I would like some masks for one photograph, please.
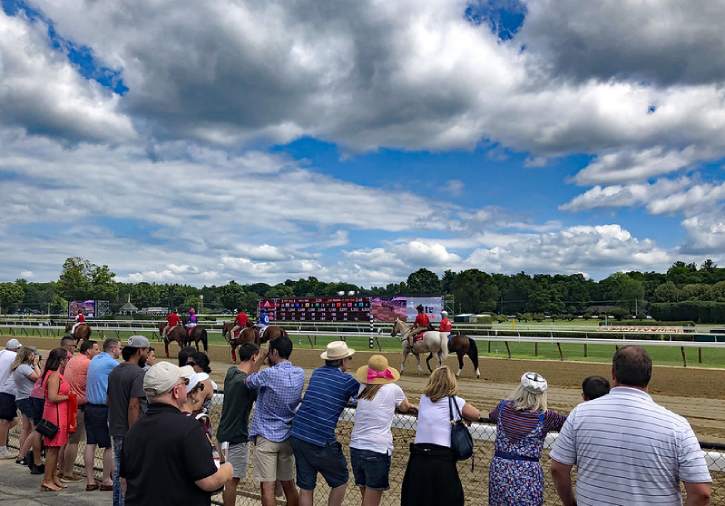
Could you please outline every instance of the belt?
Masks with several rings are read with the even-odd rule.
[[[495,457],[497,457],[508,460],[538,462],[540,457],[533,457],[515,454],[498,450],[495,453]]]
[[[86,403],[85,406],[100,407],[106,408],[109,407],[105,404],[102,404]]]

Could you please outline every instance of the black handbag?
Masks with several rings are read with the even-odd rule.
[[[451,426],[451,448],[457,461],[470,459],[473,456],[474,448],[473,440],[468,428],[463,421],[461,413],[457,403],[449,395],[448,399],[449,405],[449,414]],[[459,419],[455,421],[453,413],[452,405],[455,405]]]
[[[56,435],[59,429],[59,426],[43,418],[39,422],[35,427],[35,430],[41,435],[51,439]],[[57,420],[60,421],[58,403],[56,403],[57,416]],[[47,398],[47,384],[44,390]]]

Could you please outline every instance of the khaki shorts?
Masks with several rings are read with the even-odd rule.
[[[85,440],[85,429],[84,414],[84,410],[78,408],[77,417],[77,430],[73,433],[69,434],[68,444],[77,444]]]
[[[294,473],[295,463],[292,448],[289,440],[281,442],[273,442],[268,440],[261,436],[256,436],[255,441],[253,457],[254,477],[255,481],[259,482],[290,481],[294,480]]]

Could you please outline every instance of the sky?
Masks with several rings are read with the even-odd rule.
[[[678,0],[601,0],[377,1],[263,0],[199,2],[0,0],[0,280],[53,281],[66,257],[79,256],[112,267],[119,281],[204,284],[275,282],[309,276],[370,286],[398,282],[421,266],[438,272],[476,268],[489,272],[582,273],[596,280],[626,270],[664,270],[676,260],[725,263],[725,85],[725,36],[718,21],[725,17],[725,0],[706,1],[696,9]]]

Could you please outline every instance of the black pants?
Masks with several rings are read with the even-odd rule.
[[[455,458],[451,449],[447,447],[430,444],[410,444],[410,457],[406,469],[401,492],[401,506],[464,506],[464,495],[456,464]]]

